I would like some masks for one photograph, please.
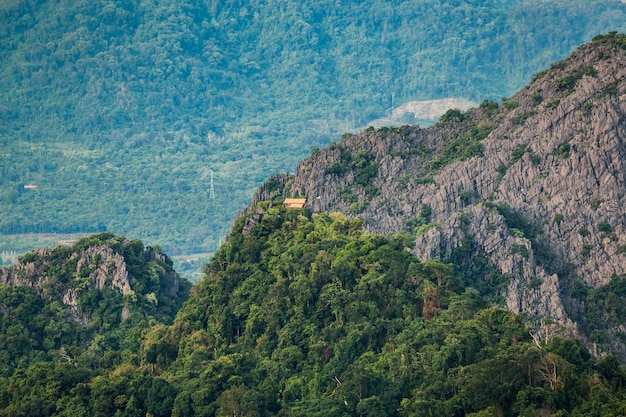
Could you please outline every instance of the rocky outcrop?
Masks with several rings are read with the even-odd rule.
[[[301,163],[292,182],[285,181],[288,195],[306,194],[308,206],[315,211],[336,211],[365,218],[368,229],[376,233],[415,232],[413,225],[431,224],[417,232],[412,252],[422,259],[445,258],[470,235],[491,265],[511,278],[504,295],[508,309],[534,317],[537,327],[555,321],[558,325],[545,330],[582,337],[575,321],[568,316],[563,288],[573,276],[594,287],[607,284],[612,277],[626,275],[626,121],[626,56],[622,42],[609,35],[582,47],[566,60],[537,75],[529,86],[501,104],[486,102],[466,113],[451,111],[442,117],[442,122],[425,130],[413,125],[396,128],[369,129],[357,135],[345,135],[341,142],[319,152]],[[512,226],[498,206],[524,220],[533,232]]]
[[[0,286],[30,286],[40,295],[50,301],[62,301],[67,307],[68,317],[86,323],[90,318],[80,311],[79,302],[81,296],[94,290],[112,289],[123,295],[131,294],[136,297],[131,284],[128,261],[119,251],[133,243],[125,238],[114,238],[104,233],[101,240],[97,234],[88,245],[77,242],[79,246],[67,247],[60,246],[50,249],[40,249],[24,255],[12,266],[0,269]],[[142,263],[134,267],[144,268],[152,263],[161,266],[153,269],[158,275],[156,279],[166,295],[174,299],[178,298],[181,287],[181,280],[171,267],[171,261],[158,250],[149,247],[141,250],[141,258],[133,261]],[[121,319],[127,319],[131,313],[126,304],[121,312]]]

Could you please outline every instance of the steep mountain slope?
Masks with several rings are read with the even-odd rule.
[[[287,195],[305,195],[314,211],[338,211],[364,218],[367,229],[377,233],[409,232],[416,241],[411,251],[422,259],[439,258],[457,260],[469,270],[494,268],[507,279],[502,290],[508,310],[525,314],[548,333],[583,336],[599,350],[613,350],[625,355],[620,286],[626,272],[626,142],[626,36],[613,34],[595,38],[593,43],[581,47],[567,59],[538,74],[530,85],[500,105],[487,101],[469,112],[448,111],[437,125],[427,129],[415,127],[369,130],[354,136],[347,135],[339,142],[303,161],[293,179],[283,178]],[[482,281],[474,286],[488,288]]]
[[[222,1],[86,1],[14,0],[0,3],[0,233],[11,234],[27,232],[93,232],[107,230],[164,245],[169,253],[213,251],[237,210],[246,204],[254,190],[269,174],[292,170],[309,149],[327,145],[332,138],[385,115],[403,102],[454,96],[478,100],[510,94],[525,84],[532,73],[561,57],[596,34],[612,30],[626,30],[626,5],[617,0],[523,0],[454,2],[435,0],[369,1]]]
[[[532,339],[522,317],[490,305],[489,300],[470,287],[452,265],[433,260],[421,262],[405,248],[412,241],[401,235],[388,238],[363,232],[363,221],[338,214],[314,213],[308,208],[294,210],[283,207],[281,196],[261,202],[236,222],[228,239],[205,268],[205,275],[169,327],[154,321],[129,327],[132,316],[118,327],[102,328],[85,351],[67,348],[67,340],[46,354],[16,355],[17,367],[7,367],[7,353],[19,353],[19,347],[44,339],[44,346],[54,346],[55,335],[69,325],[59,320],[59,305],[38,301],[25,287],[0,287],[0,341],[17,349],[0,352],[1,370],[16,370],[0,375],[0,416],[15,416],[130,417],[259,416],[316,417],[333,416],[492,416],[621,415],[626,409],[626,368],[612,355],[595,360],[578,341],[555,338],[550,341]],[[75,270],[74,257],[58,264],[61,269]]]

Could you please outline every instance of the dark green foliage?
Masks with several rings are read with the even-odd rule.
[[[529,281],[528,286],[530,289],[537,290],[539,289],[542,283],[542,280],[535,276],[532,276],[530,280]]]
[[[160,359],[164,352],[176,356],[177,346],[168,341],[163,323],[171,323],[189,291],[189,283],[179,281],[172,269],[172,261],[157,248],[145,248],[139,240],[129,241],[106,232],[81,239],[70,247],[57,247],[50,251],[26,254],[22,259],[29,262],[36,271],[43,271],[44,280],[36,287],[0,287],[0,361],[0,416],[35,415],[108,416],[120,411],[129,416],[139,415],[169,416],[177,391],[165,381],[147,376],[149,370],[166,363]],[[98,288],[91,284],[90,274],[102,267],[103,257],[98,251],[115,253],[125,264],[132,289],[123,296],[118,288],[111,286],[112,276],[107,277],[104,288]],[[75,289],[77,311],[65,305],[61,299],[68,289]],[[157,327],[159,341],[150,340],[148,330]],[[76,274],[77,258],[83,262],[80,273]],[[123,316],[122,309],[127,309],[127,316]],[[138,368],[143,361],[146,367]]]
[[[414,217],[405,218],[404,221],[405,229],[411,232],[415,235],[419,235],[432,225],[431,220],[432,211],[430,206],[424,203],[421,207],[419,215]]]
[[[505,165],[501,163],[497,168],[496,170],[498,173],[498,179],[502,179],[505,176],[508,169],[509,168]]]
[[[494,272],[467,237],[454,256],[455,265],[436,261],[421,262],[404,249],[412,241],[403,235],[388,238],[363,233],[361,220],[261,204],[262,213],[245,238],[242,232],[248,218],[238,219],[229,238],[205,268],[205,274],[172,325],[141,322],[99,332],[82,348],[71,344],[82,336],[78,322],[72,332],[55,328],[60,304],[48,304],[26,288],[5,288],[0,290],[2,341],[10,337],[16,351],[43,341],[55,347],[27,358],[13,357],[19,363],[17,369],[7,368],[0,382],[0,416],[36,415],[91,416],[203,416],[207,415],[308,416],[407,416],[436,414],[460,417],[475,413],[504,416],[531,415],[539,409],[579,416],[597,406],[593,391],[600,388],[603,401],[616,409],[623,407],[626,376],[623,366],[610,357],[595,362],[579,342],[555,339],[539,347],[533,343],[521,317],[490,306],[509,279]],[[615,278],[607,288],[586,291],[590,304],[611,308],[610,320],[623,320],[623,279]],[[511,224],[534,233],[523,218],[500,206]],[[141,243],[127,243],[129,254],[139,254]],[[117,240],[111,235],[88,238],[91,242]],[[419,215],[428,220],[431,208],[423,206]]]
[[[378,165],[374,161],[375,155],[372,151],[362,150],[355,153],[352,165],[355,171],[355,183],[365,187],[369,184],[371,180],[375,177],[378,171]]]
[[[618,33],[613,31],[607,34],[603,35],[598,35],[593,38],[592,42],[601,44],[606,43],[610,43],[623,49],[626,49],[626,35],[622,33]]]
[[[352,155],[348,150],[342,149],[340,155],[340,160],[330,165],[326,169],[326,173],[339,176],[343,176],[351,167]]]
[[[606,233],[611,233],[613,230],[612,226],[607,222],[602,221],[604,222],[599,222],[596,227],[598,232],[608,234]]]
[[[524,113],[518,116],[511,118],[510,121],[514,124],[519,125],[523,125],[526,121],[526,120],[532,116],[537,113],[536,112],[532,110]]]
[[[606,86],[598,93],[598,97],[600,98],[609,95],[615,95],[619,93],[618,85],[617,81],[612,83]]]
[[[487,117],[489,117],[493,116],[496,112],[498,110],[499,106],[497,102],[484,99],[481,103],[479,107],[480,107],[480,109],[484,110]]]
[[[555,255],[553,251],[541,238],[542,230],[540,226],[530,222],[520,213],[513,210],[504,202],[496,204],[490,203],[504,218],[506,225],[514,236],[529,238],[537,262],[544,267],[547,271],[554,272],[553,265]]]
[[[448,111],[439,118],[439,123],[446,123],[450,121],[455,120],[459,122],[461,122],[465,119],[465,115],[461,110],[455,109],[449,109]]]
[[[538,166],[540,164],[541,160],[541,159],[539,156],[532,152],[529,152],[531,162],[534,166]]]
[[[577,82],[584,76],[588,76],[595,77],[596,73],[593,67],[589,67],[582,70],[573,72],[562,77],[556,80],[556,84],[557,90],[572,92]]]
[[[584,303],[585,307],[583,314],[579,314],[579,319],[581,320],[583,331],[590,336],[592,341],[596,343],[600,351],[605,352],[610,351],[609,338],[607,332],[614,329],[626,320],[626,279],[623,277],[614,276],[608,284],[595,288],[589,288],[585,291],[577,294],[577,298]],[[624,339],[618,336],[622,341]]]
[[[471,191],[470,191],[466,189],[462,189],[459,193],[459,197],[461,201],[462,202],[467,205],[471,203],[472,194]]]
[[[522,257],[527,259],[529,254],[526,246],[522,244],[513,244],[511,249],[511,253],[516,255],[520,255]]]
[[[524,153],[528,150],[528,146],[525,144],[517,144],[511,152],[511,160],[510,165],[514,164],[521,159]]]
[[[564,77],[558,79],[556,83],[556,86],[558,90],[569,90],[569,91],[573,90],[575,85],[579,79],[580,79],[582,74],[574,73],[576,74],[570,74],[563,76]]]
[[[340,161],[334,163],[327,167],[326,173],[338,176],[344,176],[348,171],[353,170],[355,175],[355,183],[364,187],[366,187],[376,175],[378,171],[378,166],[375,161],[375,155],[372,151],[366,150],[357,151],[354,156],[347,150],[342,150],[340,156]]]
[[[466,287],[475,289],[482,296],[494,303],[499,304],[503,301],[502,292],[507,286],[510,278],[489,265],[485,255],[479,249],[474,239],[467,235],[463,240],[461,245],[455,248],[448,259],[448,261],[454,264],[456,272],[463,277],[463,282]]]
[[[518,107],[519,105],[519,103],[518,102],[507,99],[503,99],[502,103],[505,108],[510,111]]]
[[[462,132],[443,147],[440,156],[429,161],[427,166],[429,174],[437,171],[455,160],[465,160],[477,156],[482,156],[484,148],[480,141],[487,137],[494,127],[490,125],[481,125],[471,124],[464,128]]]
[[[416,181],[418,185],[424,185],[433,184],[437,184],[432,176],[424,176],[419,178]]]

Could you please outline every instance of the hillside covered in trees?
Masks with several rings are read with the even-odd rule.
[[[0,296],[2,327],[2,374],[0,378],[0,416],[9,416],[253,416],[577,416],[618,416],[626,412],[626,370],[613,355],[594,360],[578,341],[555,338],[549,341],[528,331],[523,318],[494,306],[494,291],[480,289],[482,277],[459,273],[458,266],[437,261],[421,262],[406,250],[411,239],[402,235],[387,238],[362,232],[362,222],[336,214],[312,214],[308,209],[286,210],[279,199],[260,203],[255,210],[237,221],[229,238],[205,268],[205,274],[173,322],[125,320],[121,326],[107,325],[94,315],[88,324],[65,321],[62,304],[49,301],[26,287],[3,287]],[[140,287],[150,281],[150,264],[138,264],[128,263],[130,280]],[[6,361],[17,339],[32,347],[33,354]],[[73,270],[71,257],[55,269],[48,267],[48,279],[62,279],[58,271]],[[63,327],[74,326],[73,337],[87,336],[80,345],[72,343]],[[121,296],[118,291],[102,293],[101,307]],[[41,259],[31,253],[21,260],[26,265]],[[80,242],[116,241],[109,235]],[[41,346],[34,346],[35,340],[45,340]]]
[[[248,201],[254,189],[272,173],[291,171],[311,148],[321,147],[410,100],[460,97],[478,101],[508,96],[528,82],[530,75],[568,54],[574,47],[605,31],[626,29],[626,4],[617,0],[416,1],[251,1],[85,1],[13,0],[0,3],[0,233],[113,231],[163,245],[171,254],[214,250],[238,210]]]

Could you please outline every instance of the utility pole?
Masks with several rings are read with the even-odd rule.
[[[210,186],[210,197],[211,199],[215,199],[214,181],[214,177],[213,172],[211,169]]]

